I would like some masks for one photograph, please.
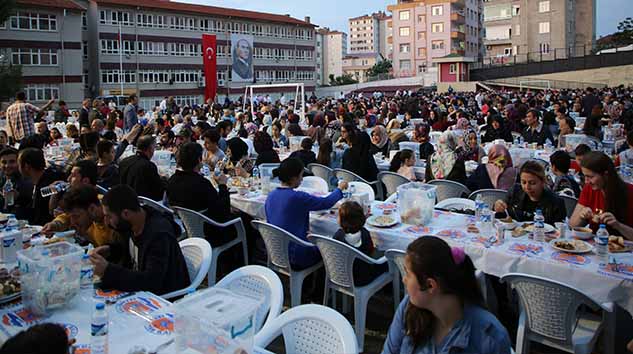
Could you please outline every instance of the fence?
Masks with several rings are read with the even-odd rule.
[[[521,88],[540,89],[583,89],[589,86],[600,89],[608,86],[607,84],[601,83],[572,81],[554,80],[546,80],[539,78],[518,78],[503,78],[487,81],[487,83],[497,85],[517,86]]]

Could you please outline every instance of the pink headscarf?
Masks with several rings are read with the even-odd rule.
[[[516,176],[516,170],[513,166],[511,155],[505,146],[500,144],[498,144],[491,147],[488,153],[488,163],[485,165],[492,184],[496,189],[509,189],[514,183]]]
[[[463,118],[459,118],[456,124],[456,129],[466,130],[469,126],[469,121],[465,118],[461,117]]]

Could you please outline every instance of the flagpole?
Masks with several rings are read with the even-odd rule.
[[[123,56],[123,49],[122,28],[121,23],[119,20],[119,49],[120,69],[119,73],[120,89],[120,95],[123,95],[123,64],[122,60]]]

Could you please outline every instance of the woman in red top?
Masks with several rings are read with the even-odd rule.
[[[570,221],[571,227],[583,226],[590,222],[592,229],[597,229],[598,224],[606,224],[612,234],[619,234],[629,239],[633,239],[633,208],[628,202],[633,199],[633,186],[624,182],[617,173],[613,162],[608,156],[601,152],[591,152],[585,155],[581,163],[582,171],[585,177],[585,184],[576,207]]]

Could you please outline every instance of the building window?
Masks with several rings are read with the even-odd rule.
[[[433,51],[434,50],[439,50],[444,49],[444,41],[442,40],[436,40],[431,42]]]
[[[86,60],[88,59],[88,42],[86,41],[82,41],[82,45],[83,59]]]
[[[443,14],[443,6],[439,5],[441,6],[432,6],[431,11],[433,16],[442,16]]]
[[[410,18],[410,11],[408,10],[404,11],[400,11],[399,14],[399,19],[402,21],[408,21]]]
[[[101,70],[101,75],[102,83],[107,84],[117,84],[121,82],[126,83],[136,83],[136,72],[131,70],[124,70],[120,76],[120,70]]]
[[[435,33],[440,33],[444,32],[444,23],[433,23],[432,26],[432,32]]]
[[[23,48],[13,48],[12,51],[12,64],[16,65],[35,66],[58,66],[58,56],[57,49],[45,49]]]
[[[520,14],[520,5],[513,5],[512,10],[512,16],[519,16]]]
[[[550,1],[540,1],[539,4],[539,11],[540,13],[549,12],[550,10]]]
[[[100,12],[100,24],[118,25],[120,24],[124,26],[133,26],[133,21],[132,17],[129,12],[124,11],[102,10]]]
[[[424,73],[427,71],[427,67],[426,64],[423,64],[418,66],[418,72],[420,73]]]
[[[504,48],[504,56],[510,56],[512,53],[512,48]]]
[[[519,24],[515,25],[514,37],[515,36],[520,36],[520,31],[521,29],[520,24]]]
[[[418,48],[418,56],[422,58],[426,58],[426,48]]]
[[[87,15],[85,11],[83,12],[82,13],[82,30],[86,30],[88,29],[87,20]]]
[[[422,23],[425,22],[425,16],[423,15],[418,15],[418,23]]]
[[[410,70],[411,68],[411,60],[407,59],[401,59],[399,65],[400,63],[400,70]]]
[[[539,33],[542,34],[550,33],[550,22],[540,22],[539,25]]]
[[[449,67],[449,74],[456,74],[457,72],[457,64],[450,64]]]
[[[540,46],[540,53],[543,54],[549,54],[550,50],[550,46],[549,43],[541,43]]]
[[[10,29],[15,30],[22,30],[45,31],[57,31],[57,25],[56,16],[54,15],[36,13],[24,12],[18,12],[10,17]]]
[[[410,32],[410,28],[408,27],[400,27],[399,29],[399,33],[401,37],[405,37],[409,36]]]
[[[399,45],[399,49],[400,53],[409,53],[410,51],[410,44],[406,43],[407,44],[401,44]]]
[[[425,33],[423,30],[422,32],[418,32],[418,37],[417,35],[418,40],[423,41],[425,41]]]
[[[119,41],[117,40],[102,40],[104,39],[100,40],[100,50],[101,54],[118,54],[119,52]]]
[[[26,97],[27,101],[44,101],[59,97],[59,86],[55,85],[40,84],[38,85],[29,85],[24,88],[24,92],[26,93]]]

